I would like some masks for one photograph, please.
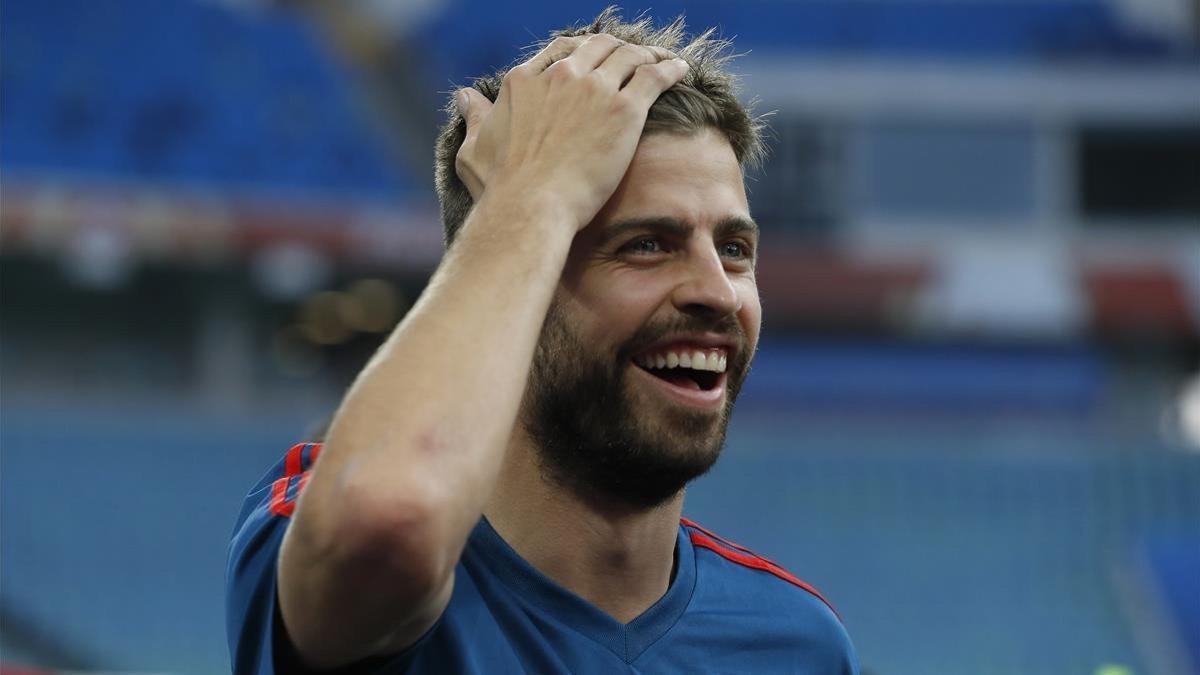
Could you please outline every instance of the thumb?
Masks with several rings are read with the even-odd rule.
[[[492,102],[476,89],[468,87],[461,89],[456,93],[455,101],[458,112],[466,121],[468,128],[472,127],[485,116],[492,106]]]

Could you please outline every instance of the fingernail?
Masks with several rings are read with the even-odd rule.
[[[464,89],[457,92],[455,99],[456,107],[460,115],[465,117],[469,108],[469,96]]]

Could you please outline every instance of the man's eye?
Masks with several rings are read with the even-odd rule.
[[[625,248],[629,251],[636,253],[645,254],[656,253],[661,251],[661,246],[657,239],[650,238],[642,238],[630,242]]]
[[[726,256],[734,258],[745,258],[749,256],[749,250],[747,246],[740,242],[727,242],[721,245],[721,253]]]

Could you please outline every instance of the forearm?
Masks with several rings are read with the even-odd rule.
[[[427,500],[438,510],[447,534],[463,540],[477,519],[495,480],[520,404],[537,339],[576,227],[559,221],[552,212],[524,200],[525,191],[498,186],[476,208],[419,301],[358,377],[334,418],[322,460],[322,473],[313,479],[335,480],[344,490],[352,486],[358,497],[387,503],[395,496]],[[329,494],[341,503],[348,495]]]
[[[479,202],[421,298],[357,378],[335,415],[324,450],[301,499],[280,557],[281,603],[293,637],[314,664],[333,665],[403,628],[405,618],[419,622],[425,607],[440,611],[455,562],[495,483],[518,411],[538,336],[576,229],[550,209],[526,200],[529,190],[498,185]],[[325,619],[332,610],[346,615],[345,627],[365,627],[332,640]]]

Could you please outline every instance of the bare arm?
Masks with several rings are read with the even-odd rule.
[[[608,35],[585,39],[561,39],[507,76],[495,106],[472,106],[459,169],[479,201],[421,298],[358,377],[336,413],[323,452],[284,539],[278,564],[280,608],[288,634],[300,658],[311,667],[331,667],[404,648],[432,626],[449,601],[455,563],[493,488],[518,411],[536,342],[573,238],[611,196],[633,157],[649,105],[686,72],[681,61],[662,60],[660,52],[621,45]]]

